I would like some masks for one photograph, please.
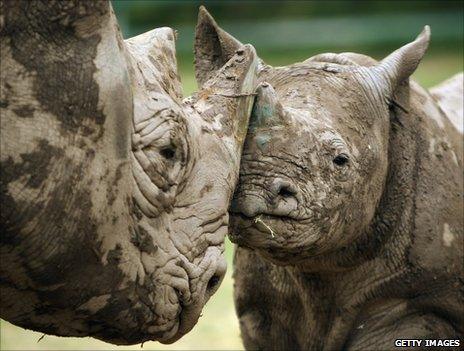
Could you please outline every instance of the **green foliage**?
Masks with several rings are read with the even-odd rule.
[[[146,31],[155,27],[168,26],[178,30],[177,49],[179,53],[191,53],[197,14],[199,5],[204,4],[222,27],[245,43],[252,43],[258,51],[269,50],[281,51],[286,50],[311,49],[317,52],[338,51],[381,50],[386,47],[395,48],[414,38],[426,24],[431,25],[433,48],[444,50],[462,50],[463,32],[463,7],[461,1],[200,1],[129,1],[113,0],[113,5],[126,38]]]
[[[462,12],[462,2],[437,0],[431,1],[424,0],[408,1],[376,1],[354,0],[320,1],[285,0],[263,1],[235,1],[215,0],[191,1],[187,0],[181,1],[113,0],[113,5],[118,15],[123,11],[125,16],[131,18],[131,22],[152,27],[154,22],[159,26],[174,26],[189,23],[196,17],[199,5],[205,5],[220,21],[253,20],[261,20],[280,19],[287,20],[292,19],[345,16],[354,13],[361,15],[378,14],[388,14],[430,12],[449,10],[453,12]]]

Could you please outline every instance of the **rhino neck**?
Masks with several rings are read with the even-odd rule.
[[[77,335],[83,330],[79,320],[63,313],[62,320],[71,319],[58,329],[44,311],[41,318],[35,318],[34,308],[52,300],[67,306],[81,303],[90,296],[81,292],[88,286],[94,286],[93,293],[105,290],[104,281],[114,286],[121,275],[116,271],[99,271],[94,268],[107,261],[113,248],[108,242],[105,253],[100,244],[114,233],[128,233],[128,228],[123,224],[128,213],[127,195],[130,189],[129,168],[129,124],[132,119],[132,97],[124,58],[121,52],[122,42],[110,5],[106,2],[87,2],[75,7],[65,3],[49,3],[45,6],[23,2],[10,2],[4,6],[5,21],[1,41],[1,170],[1,250],[2,264],[0,272],[2,291],[2,299],[9,308],[2,308],[2,317],[21,325],[54,334]],[[84,275],[89,278],[85,283],[73,285]]]
[[[372,224],[363,239],[362,245],[369,245],[368,255],[366,258],[371,259],[378,256],[381,252],[392,249],[397,253],[404,252],[411,241],[410,237],[414,229],[415,205],[417,194],[417,182],[422,164],[421,155],[421,145],[424,138],[422,129],[416,120],[420,118],[420,112],[414,109],[410,102],[410,89],[409,86],[400,89],[396,96],[396,101],[401,107],[392,107],[390,114],[390,137],[388,151],[388,171],[383,193],[378,205]]]
[[[379,262],[389,255],[397,259],[390,259],[392,267],[406,271],[418,269],[424,273],[428,271],[442,271],[456,272],[461,269],[463,236],[462,216],[463,212],[462,195],[463,180],[462,175],[462,136],[458,135],[450,122],[427,91],[412,81],[410,87],[402,89],[397,97],[398,102],[407,109],[408,114],[398,108],[394,108],[389,149],[389,172],[383,195],[372,226],[372,232],[366,236],[367,242],[374,243],[372,257],[376,257]]]

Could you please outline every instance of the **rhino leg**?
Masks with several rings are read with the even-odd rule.
[[[349,341],[344,345],[343,349],[350,350],[383,350],[392,349],[395,345],[394,341],[399,339],[406,340],[417,340],[422,341],[420,345],[416,344],[415,346],[421,349],[427,349],[426,340],[450,339],[455,340],[459,338],[454,328],[446,321],[435,314],[417,311],[413,312],[407,308],[407,301],[391,301],[387,303],[378,303],[376,307],[376,311],[369,316],[365,315],[358,319],[355,330],[351,336]]]

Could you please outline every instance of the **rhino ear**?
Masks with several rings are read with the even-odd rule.
[[[214,76],[221,67],[234,56],[235,53],[243,44],[219,27],[214,19],[204,7],[200,6],[197,25],[196,27],[194,48],[195,56],[195,73],[197,82],[200,87],[209,79]]]
[[[143,80],[147,86],[153,87],[159,84],[172,98],[182,99],[182,87],[177,68],[175,39],[176,41],[176,32],[171,28],[165,27],[155,29],[125,40],[126,46],[131,56],[134,61],[134,65],[139,68],[135,71],[141,70],[143,76]]]
[[[398,49],[386,57],[377,65],[371,68],[376,85],[379,87],[384,96],[390,98],[394,95],[395,91],[400,84],[407,80],[416,69],[428,47],[430,39],[430,30],[429,26],[425,26],[423,30],[414,41]]]

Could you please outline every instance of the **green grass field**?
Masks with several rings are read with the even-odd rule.
[[[172,345],[163,345],[156,342],[148,342],[143,345],[143,350],[206,350],[211,349],[218,350],[222,349],[233,350],[242,349],[239,333],[238,322],[235,316],[232,295],[232,264],[233,246],[227,239],[226,248],[226,254],[229,267],[227,274],[218,292],[211,299],[205,308],[203,314],[194,330],[179,341]],[[42,334],[22,329],[2,320],[0,326],[1,336],[0,350],[116,350],[141,349],[139,344],[129,347],[118,347],[90,338],[65,338],[46,335],[39,343]],[[462,53],[450,53],[448,54],[436,54],[425,57],[414,77],[419,83],[426,87],[430,87],[458,72],[463,70]],[[195,90],[196,86],[192,69],[191,57],[180,57],[180,72],[184,86],[184,90],[186,95]],[[266,62],[275,65],[284,65],[303,60],[312,55],[296,52],[283,55],[262,55]],[[383,55],[373,55],[378,59]]]

